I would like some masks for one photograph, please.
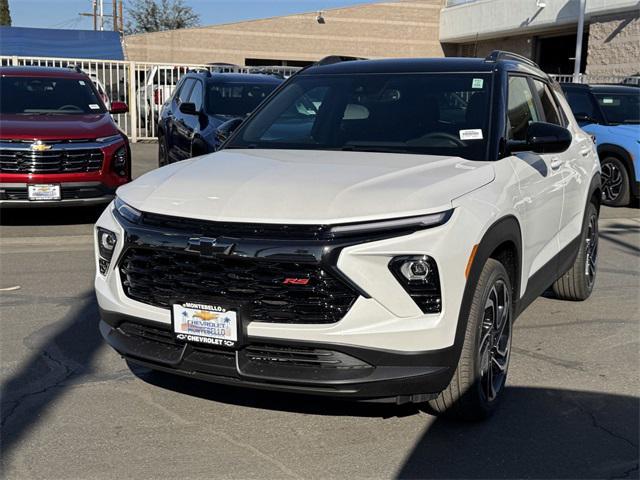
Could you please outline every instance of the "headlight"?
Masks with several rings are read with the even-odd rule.
[[[453,210],[449,210],[444,212],[418,216],[387,220],[338,225],[331,228],[331,233],[335,236],[343,236],[381,233],[388,231],[395,231],[408,232],[436,226],[446,223],[451,216]]]
[[[110,136],[97,138],[95,142],[102,143],[111,143],[117,141],[122,140],[122,136],[118,134]]]
[[[142,214],[141,212],[127,204],[118,197],[116,197],[114,204],[114,208],[117,213],[122,217],[127,220],[133,223],[137,223],[139,220]]]
[[[112,157],[112,168],[118,175],[122,176],[126,176],[127,172],[128,152],[127,147],[123,145],[122,147],[118,148]]]
[[[117,241],[117,237],[115,233],[109,230],[97,226],[97,238],[99,257],[99,269],[101,274],[105,275],[109,267]]]
[[[415,255],[413,256],[399,256],[392,259],[389,264],[389,268],[394,276],[422,311],[424,313],[438,313],[442,310],[441,299],[441,290],[437,265],[434,259],[425,255]]]

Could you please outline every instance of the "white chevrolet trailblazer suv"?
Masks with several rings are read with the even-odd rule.
[[[220,383],[272,390],[395,402],[429,402],[431,410],[473,420],[492,413],[504,390],[511,349],[513,320],[548,287],[562,300],[584,300],[591,294],[596,276],[600,193],[599,162],[592,139],[579,128],[558,86],[531,61],[507,52],[494,52],[485,59],[416,59],[367,61],[330,57],[292,76],[227,137],[221,151],[157,169],[122,187],[96,224],[96,290],[101,312],[100,330],[106,341],[128,361],[158,370]]]

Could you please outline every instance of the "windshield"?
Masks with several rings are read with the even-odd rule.
[[[469,159],[482,160],[486,158],[489,118],[489,96],[491,79],[489,74],[455,73],[417,74],[379,74],[296,76],[237,133],[228,146],[232,148],[259,148],[352,150],[460,156]]]
[[[91,85],[91,81],[67,78],[25,77],[6,76],[0,78],[0,113],[7,114],[80,114],[101,113],[105,112],[102,101],[98,99]]]
[[[594,93],[608,124],[640,124],[640,88],[637,93]]]
[[[274,90],[277,85],[273,84],[229,83],[209,83],[207,86],[207,113],[214,115],[239,117],[244,116],[252,111]]]

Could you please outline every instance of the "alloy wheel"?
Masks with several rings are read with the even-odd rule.
[[[497,280],[492,286],[486,301],[482,320],[480,343],[478,351],[478,359],[480,367],[480,382],[482,394],[488,402],[494,401],[504,386],[506,378],[510,355],[512,328],[511,301],[511,293],[504,280]]]
[[[602,187],[604,201],[613,202],[620,196],[623,185],[623,176],[618,166],[611,162],[604,162],[601,167]]]
[[[598,221],[597,214],[593,213],[590,217],[585,242],[585,274],[587,278],[587,284],[590,289],[593,285],[595,278],[597,269],[598,249]]]

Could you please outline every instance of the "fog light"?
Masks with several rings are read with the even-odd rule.
[[[438,269],[434,259],[425,255],[417,255],[415,256],[399,256],[392,259],[389,264],[389,269],[397,280],[418,306],[425,313],[438,313],[442,310],[441,299],[441,292]]]
[[[429,274],[430,270],[429,264],[426,259],[426,256],[425,258],[414,260],[408,260],[401,264],[400,271],[405,278],[410,281],[422,281],[426,280]]]

